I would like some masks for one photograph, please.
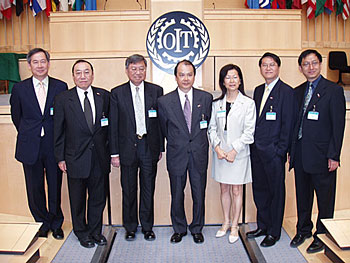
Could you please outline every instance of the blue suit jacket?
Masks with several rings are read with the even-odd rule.
[[[58,94],[68,89],[67,84],[54,78],[49,77],[48,91],[44,113],[43,115],[42,113],[34,90],[32,78],[26,79],[14,85],[10,98],[11,112],[12,120],[18,132],[17,139],[15,158],[19,161],[25,164],[32,165],[37,161],[40,147],[41,128],[44,127],[45,136],[48,136],[49,144],[41,145],[53,154],[53,117],[50,113],[50,109],[53,107],[54,97]]]
[[[208,125],[211,117],[212,100],[212,96],[210,93],[193,88],[192,114],[191,133],[189,133],[177,89],[159,98],[158,103],[159,115],[162,131],[167,140],[167,168],[170,174],[184,174],[187,168],[189,159],[189,154],[192,154],[196,168],[201,173],[205,173],[208,166],[208,148],[209,148],[207,132],[207,128],[200,129],[200,120],[206,120]]]
[[[322,173],[328,171],[328,158],[340,162],[340,155],[343,139],[345,124],[345,112],[346,114],[345,100],[343,88],[322,77],[314,91],[304,116],[302,131],[302,155],[303,167],[306,172],[313,173]],[[307,82],[305,82],[295,89],[295,94],[298,104],[298,116],[294,131],[291,152],[291,168],[294,168],[295,152],[295,145],[298,139],[298,134],[303,111],[304,98]],[[313,110],[314,106],[319,115],[318,121],[307,119],[308,112]]]
[[[253,98],[256,104],[257,118],[254,139],[254,143],[251,147],[251,150],[256,150],[256,152],[263,161],[268,162],[277,155],[286,161],[286,154],[289,148],[291,140],[291,135],[293,127],[293,122],[295,114],[295,109],[294,111],[295,103],[293,89],[288,85],[282,81],[278,80],[266,101],[265,105],[260,116],[259,117],[260,106],[265,88],[265,84],[258,86],[254,91],[254,96]],[[266,113],[270,111],[271,107],[273,112],[276,112],[276,120],[266,120]]]

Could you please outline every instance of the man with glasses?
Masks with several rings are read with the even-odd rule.
[[[279,74],[281,61],[277,55],[267,52],[259,59],[259,65],[261,74],[266,82],[255,89],[253,98],[256,104],[257,117],[254,142],[251,146],[251,160],[252,164],[253,190],[254,201],[257,208],[257,229],[247,233],[247,238],[255,238],[264,235],[265,237],[260,245],[264,247],[269,247],[274,245],[280,238],[285,204],[285,164],[290,143],[293,121],[294,106],[293,89],[279,78]]]
[[[293,248],[302,244],[306,238],[311,237],[313,225],[311,218],[313,203],[314,190],[316,192],[318,211],[318,216],[313,241],[307,249],[308,254],[320,251],[324,248],[323,243],[317,238],[317,234],[325,233],[326,229],[319,219],[329,218],[333,217],[335,201],[336,175],[336,170],[339,166],[340,156],[344,132],[345,122],[345,100],[343,88],[332,82],[326,79],[321,75],[322,61],[322,57],[318,51],[309,49],[302,52],[298,60],[299,68],[300,72],[304,75],[307,81],[302,84],[295,89],[295,94],[298,104],[298,115],[293,135],[290,160],[290,168],[294,168],[295,176],[298,218],[297,227],[297,232],[290,244]]]
[[[138,224],[138,213],[145,240],[151,241],[157,238],[152,230],[154,222],[154,198],[155,182],[157,170],[157,162],[161,159],[164,148],[164,140],[161,134],[158,118],[158,113],[157,98],[163,95],[163,89],[159,86],[145,81],[147,62],[143,56],[136,54],[127,58],[125,64],[125,71],[129,79],[129,81],[113,89],[111,93],[110,119],[111,123],[111,150],[112,164],[115,168],[121,166],[121,173],[123,224],[126,230],[125,239],[129,241],[135,240],[135,234]],[[137,210],[137,195],[138,173],[140,182],[140,199],[139,214]]]

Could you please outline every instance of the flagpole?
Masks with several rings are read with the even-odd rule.
[[[30,45],[29,34],[29,22],[28,7],[29,3],[27,3],[26,8],[26,16],[27,20],[26,18],[27,26],[27,43],[28,49]]]
[[[20,44],[20,49],[22,49],[22,36],[21,21],[21,16],[18,16],[19,24],[19,30]]]
[[[45,44],[44,40],[45,42],[44,37],[44,26],[43,17],[44,13],[43,15],[44,11],[43,13],[44,10],[40,12],[41,14],[41,21],[42,35],[42,43],[44,48],[44,42]]]
[[[5,31],[4,29],[4,34],[5,38],[4,36],[5,42],[5,47],[7,47],[7,28],[6,23],[6,19],[5,16],[3,20],[4,22],[4,27]]]
[[[12,33],[12,48],[14,49],[15,44],[14,39],[14,25],[13,18],[11,15],[11,23],[12,31],[11,29]]]

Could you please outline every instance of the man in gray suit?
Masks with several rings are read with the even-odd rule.
[[[158,108],[161,127],[163,133],[167,140],[167,168],[170,179],[172,200],[171,207],[171,216],[174,232],[170,240],[173,244],[181,241],[183,236],[187,235],[187,222],[184,207],[184,190],[187,178],[187,171],[189,174],[193,203],[193,219],[189,227],[195,243],[200,243],[204,242],[204,238],[202,234],[202,230],[204,223],[204,208],[205,193],[207,178],[208,156],[208,148],[207,127],[210,120],[212,103],[212,95],[206,92],[193,88],[196,70],[193,64],[190,61],[184,60],[177,64],[174,71],[176,80],[178,85],[177,89],[158,99]]]

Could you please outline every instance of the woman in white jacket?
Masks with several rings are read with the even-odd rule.
[[[212,116],[209,125],[208,132],[213,151],[212,176],[216,181],[220,183],[221,195],[221,201],[224,217],[224,221],[221,227],[216,234],[216,237],[223,237],[230,228],[229,242],[233,243],[238,240],[238,222],[241,211],[243,191],[243,185],[252,182],[249,144],[253,144],[256,118],[256,111],[254,101],[245,95],[244,89],[243,78],[241,70],[237,65],[229,64],[220,69],[219,83],[222,93],[220,97],[214,100],[212,107]],[[229,216],[232,208],[232,217]]]

